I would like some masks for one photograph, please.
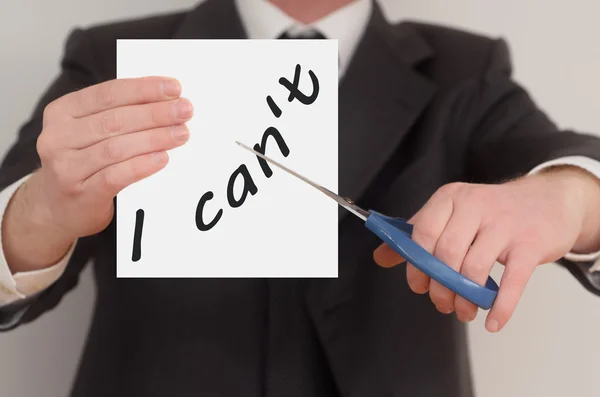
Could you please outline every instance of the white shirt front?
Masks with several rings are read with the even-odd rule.
[[[338,39],[340,77],[343,75],[369,22],[373,6],[372,0],[356,0],[328,15],[308,26],[297,21],[269,2],[264,0],[235,0],[244,27],[249,39],[275,39],[286,32],[293,36],[301,36],[306,33],[316,30],[328,39]]]
[[[297,21],[266,0],[235,0],[243,24],[249,39],[275,39],[285,32],[293,36],[316,30],[329,39],[337,39],[339,51],[339,73],[341,78],[347,68],[362,37],[369,21],[373,5],[372,0],[356,0],[308,26]],[[46,269],[12,275],[2,250],[0,234],[0,306],[32,295],[48,287],[60,277],[68,263],[75,245],[60,262]],[[550,166],[561,164],[577,166],[587,170],[600,179],[600,163],[590,158],[579,156],[559,158],[540,165],[531,171],[533,173]],[[26,176],[0,192],[0,223],[10,199],[16,190],[30,176]],[[600,252],[586,255],[567,254],[567,259],[578,261],[597,261],[595,267],[600,267]]]

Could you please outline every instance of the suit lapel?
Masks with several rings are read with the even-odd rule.
[[[433,55],[432,50],[416,32],[405,26],[396,27],[389,24],[385,19],[379,7],[375,4],[370,22],[340,85],[339,94],[339,194],[350,198],[360,204],[363,196],[370,184],[389,159],[431,99],[436,85],[415,70],[414,66]],[[340,208],[340,220],[344,219],[348,212]]]

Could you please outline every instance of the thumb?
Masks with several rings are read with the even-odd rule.
[[[383,243],[374,251],[373,256],[375,262],[380,266],[384,268],[390,268],[402,263],[406,261],[406,260],[385,243]]]

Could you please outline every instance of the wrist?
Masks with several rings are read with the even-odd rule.
[[[571,217],[580,220],[579,234],[570,252],[581,254],[588,254],[600,250],[600,180],[594,175],[582,168],[574,166],[567,165],[552,167],[541,172],[539,177],[550,178],[555,189],[561,189],[567,199],[567,207]]]
[[[2,246],[6,260],[13,274],[20,272],[38,270],[51,266],[64,256],[76,238],[58,226],[54,220],[56,217],[49,205],[50,199],[43,188],[42,179],[39,170],[19,187],[7,205],[2,222]]]
[[[22,204],[22,208],[28,210],[27,222],[33,227],[55,233],[57,240],[74,241],[78,236],[75,235],[62,225],[61,220],[63,220],[60,207],[61,199],[53,196],[44,177],[42,169],[38,169],[23,185],[14,195]],[[22,195],[19,198],[18,194]]]

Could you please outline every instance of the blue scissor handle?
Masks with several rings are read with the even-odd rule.
[[[411,236],[413,227],[401,218],[392,218],[371,210],[365,226],[410,263],[437,282],[481,308],[486,310],[492,307],[498,292],[498,286],[492,278],[488,277],[485,287],[473,282],[442,262],[412,240]]]

